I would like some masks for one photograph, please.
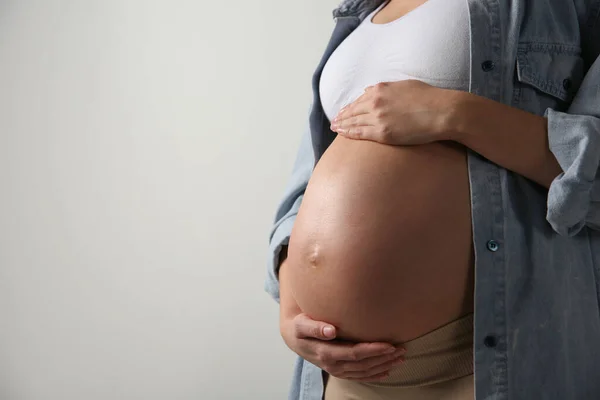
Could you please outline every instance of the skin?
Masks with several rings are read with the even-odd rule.
[[[562,171],[556,159],[549,149],[547,135],[547,119],[470,93],[436,88],[419,81],[407,81],[382,83],[366,89],[364,95],[341,111],[332,122],[332,130],[345,137],[358,140],[369,140],[385,144],[411,146],[446,140],[455,141],[480,154],[496,164],[530,179],[546,188]],[[389,343],[363,343],[339,344],[335,340],[337,333],[334,326],[325,322],[312,320],[300,310],[289,289],[286,261],[287,253],[283,251],[279,273],[281,293],[280,311],[280,333],[290,349],[333,376],[357,381],[376,380],[387,376],[395,361],[400,362],[402,351],[391,357],[389,351],[395,347]],[[424,1],[392,1],[373,18],[373,23],[388,23],[421,5]]]
[[[549,148],[546,118],[467,92],[436,88],[415,79],[397,82],[386,82],[367,88],[362,96],[341,111],[332,122],[331,129],[344,137],[361,140],[368,140],[391,145],[419,145],[446,140],[454,141],[467,147],[506,169],[513,171],[547,188],[556,177],[563,171]]]
[[[312,318],[335,324],[339,338],[355,341],[382,341],[394,343],[404,343],[472,312],[473,295],[472,230],[466,153],[463,146],[451,146],[447,143],[435,143],[419,146],[387,146],[371,141],[360,141],[338,136],[323,155],[314,169],[295,220],[288,247],[288,257],[293,295],[300,308]]]
[[[304,359],[316,365],[329,374],[339,378],[360,381],[374,381],[387,377],[389,370],[403,362],[404,348],[386,343],[354,343],[335,340],[337,334],[335,326],[322,322],[313,320],[302,311],[291,294],[290,286],[289,269],[285,259],[281,264],[279,272],[280,290],[280,333],[287,346]]]

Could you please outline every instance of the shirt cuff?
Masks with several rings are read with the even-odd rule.
[[[549,187],[546,219],[557,233],[567,236],[575,236],[586,225],[596,229],[600,224],[600,186],[596,178],[600,162],[600,119],[592,116],[568,114],[547,108],[544,115],[548,121],[548,139],[550,151],[554,154],[563,171],[560,175],[555,178]]]

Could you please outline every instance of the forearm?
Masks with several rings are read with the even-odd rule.
[[[547,134],[547,120],[543,117],[479,96],[464,92],[448,93],[455,105],[452,117],[448,119],[450,139],[460,143],[480,154],[489,160],[505,168],[530,179],[547,188],[551,183],[562,171],[555,157],[549,149]]]

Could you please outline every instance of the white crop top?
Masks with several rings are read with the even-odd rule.
[[[418,79],[431,85],[443,88],[468,91],[470,72],[470,35],[468,9],[465,0],[429,0],[400,18],[386,24],[374,24],[371,18],[390,1],[388,0],[371,13],[338,47],[332,54],[323,69],[320,81],[320,99],[326,115],[330,121],[335,117],[341,108],[352,102],[361,95],[366,87],[382,82]]]

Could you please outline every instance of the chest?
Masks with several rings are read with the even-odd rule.
[[[513,105],[522,104],[525,109],[539,113],[537,106],[555,106],[564,108],[580,85],[584,74],[594,57],[588,54],[586,60],[585,31],[594,8],[599,9],[600,1],[544,0],[457,0],[468,9],[469,46],[471,59],[471,86],[476,93]],[[330,55],[366,17],[371,16],[372,22],[381,26],[408,16],[440,0],[373,0],[353,1],[347,0],[334,14],[341,29],[336,29],[322,63],[315,73],[315,78],[319,77]],[[441,22],[430,16],[431,23],[422,22],[422,36],[418,30],[411,29],[410,39],[415,43],[419,43],[421,52],[425,52],[431,46],[425,46],[420,39],[435,31],[437,26],[445,26],[461,18],[461,14],[454,12],[437,13]],[[490,81],[505,88],[494,93],[480,88]],[[484,62],[488,67],[483,75],[480,70]],[[497,73],[492,74],[490,68],[493,64]]]
[[[382,82],[399,81],[409,79],[417,79],[437,87],[460,90],[468,90],[469,72],[469,42],[470,38],[468,9],[465,0],[430,0],[386,23],[375,23],[375,18],[396,2],[383,4],[368,15],[353,32],[348,35],[329,57],[322,72],[319,85],[321,102],[329,120],[344,106],[352,102],[361,95],[366,87]]]
[[[582,82],[586,72],[596,55],[586,51],[586,29],[594,9],[599,9],[600,0],[579,1],[569,0],[464,0],[468,8],[469,22],[469,76],[468,91],[540,115],[549,107],[559,110],[566,110]],[[324,67],[332,54],[369,14],[384,4],[384,0],[347,0],[333,13],[336,23],[330,40],[313,76],[313,105],[310,120],[315,158],[318,159],[335,137],[334,133],[329,130],[329,125],[320,96],[320,82]],[[454,14],[444,16],[449,19],[455,18]],[[591,4],[582,7],[582,3]]]

